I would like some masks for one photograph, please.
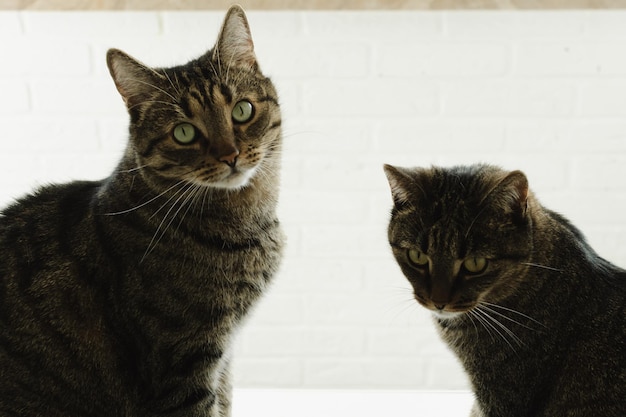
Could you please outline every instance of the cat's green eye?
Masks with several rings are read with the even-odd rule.
[[[190,144],[195,140],[196,136],[196,130],[194,126],[189,123],[181,123],[174,128],[173,134],[176,141],[182,144]]]
[[[483,257],[471,257],[463,260],[463,267],[465,271],[471,274],[479,274],[485,271],[487,267],[488,263],[487,259]]]
[[[240,100],[242,101],[237,102],[234,107],[232,111],[232,117],[234,121],[240,123],[244,123],[248,121],[252,118],[253,114],[253,105],[249,101],[245,100]]]
[[[407,252],[407,256],[409,261],[414,265],[422,268],[428,265],[429,261],[429,259],[427,255],[421,251],[416,249],[409,249]]]

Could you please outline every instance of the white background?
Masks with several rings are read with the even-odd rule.
[[[384,162],[405,166],[489,162],[524,171],[543,204],[566,215],[578,225],[601,255],[618,264],[626,265],[626,180],[626,12],[260,12],[248,12],[260,66],[277,84],[283,107],[285,142],[280,213],[289,241],[283,266],[275,284],[237,339],[235,368],[236,386],[245,388],[468,389],[467,381],[455,358],[439,340],[427,312],[416,305],[405,281],[391,257],[385,234],[391,199],[381,167]],[[115,166],[126,141],[127,114],[107,71],[104,58],[108,47],[117,47],[154,66],[182,64],[213,46],[224,12],[4,12],[0,14],[0,205],[4,205],[39,184],[106,177]]]

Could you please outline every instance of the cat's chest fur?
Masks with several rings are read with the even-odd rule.
[[[281,228],[271,208],[253,218],[245,210],[229,209],[248,205],[246,201],[237,201],[234,196],[228,203],[203,201],[206,207],[195,208],[170,219],[166,211],[181,210],[174,205],[168,208],[166,199],[164,213],[159,215],[160,205],[119,215],[97,217],[96,221],[112,241],[117,236],[125,236],[124,240],[105,249],[111,259],[125,259],[120,265],[126,278],[124,295],[147,295],[156,300],[162,297],[176,296],[179,301],[172,305],[182,309],[189,308],[189,304],[206,305],[207,314],[222,307],[229,310],[232,315],[241,315],[262,293],[279,264],[283,239]],[[257,211],[262,212],[263,206],[256,205]],[[98,207],[99,212],[106,207]]]

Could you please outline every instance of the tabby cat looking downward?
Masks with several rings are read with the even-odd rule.
[[[281,145],[281,120],[275,87],[259,70],[245,14],[239,7],[229,9],[215,47],[199,58],[179,67],[152,69],[116,49],[107,53],[108,68],[130,114],[130,142],[116,170],[103,181],[47,186],[4,209],[0,221],[0,416],[92,417],[136,416],[230,416],[229,350],[232,337],[253,304],[260,297],[279,265],[283,237],[275,212],[278,194]]]
[[[529,190],[527,179],[521,171],[508,172],[486,165],[450,168],[414,169],[398,168],[386,165],[385,169],[391,188],[394,204],[387,234],[394,256],[413,289],[415,300],[432,312],[442,338],[460,359],[470,378],[476,398],[471,416],[506,417],[528,416],[626,417],[626,272],[598,256],[575,227],[560,215],[543,207]]]

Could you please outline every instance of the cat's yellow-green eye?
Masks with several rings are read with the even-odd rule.
[[[181,123],[174,128],[173,134],[175,140],[181,144],[190,144],[195,140],[196,136],[196,130],[194,126],[189,123]]]
[[[463,267],[465,271],[471,274],[479,274],[485,271],[488,265],[487,259],[483,257],[469,257],[463,261]]]
[[[429,259],[427,255],[421,251],[416,249],[408,249],[407,254],[408,260],[415,266],[422,268],[428,265]]]
[[[242,101],[237,102],[234,107],[232,111],[232,117],[234,121],[240,123],[244,123],[248,121],[252,118],[253,114],[253,106],[249,101],[245,100],[240,100]]]

